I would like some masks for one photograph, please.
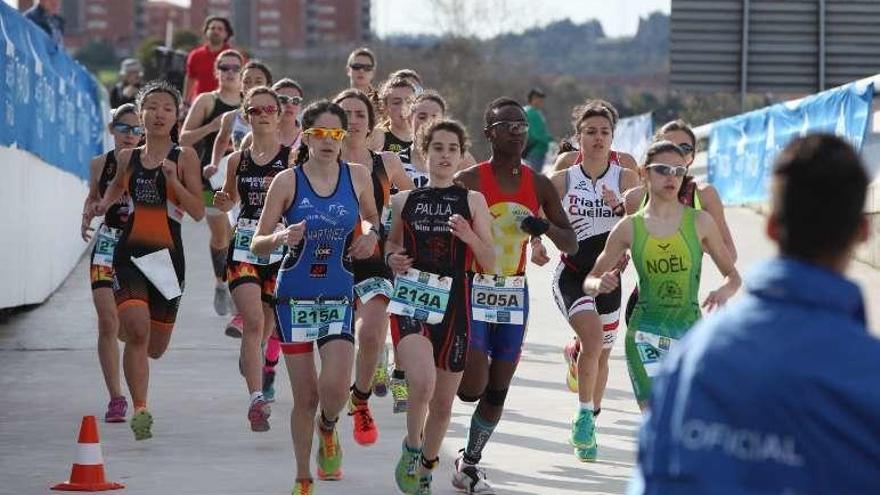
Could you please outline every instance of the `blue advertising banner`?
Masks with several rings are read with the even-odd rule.
[[[872,84],[854,83],[810,96],[801,100],[795,105],[783,103],[718,121],[711,127],[708,154],[708,169],[709,181],[716,187],[724,204],[741,204],[764,201],[768,196],[769,178],[776,155],[794,138],[817,132],[830,132],[845,138],[857,148],[861,148],[867,128],[874,88]]]
[[[103,151],[104,123],[99,84],[91,74],[51,40],[46,33],[4,2],[0,2],[0,80],[0,146],[17,148],[29,151],[47,163],[87,180],[89,173],[89,159]]]

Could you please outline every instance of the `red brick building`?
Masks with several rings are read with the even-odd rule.
[[[147,37],[156,37],[164,40],[166,36],[166,29],[170,21],[174,30],[191,29],[192,24],[189,9],[170,2],[153,0],[146,3],[145,14],[145,33]]]
[[[146,0],[63,0],[61,14],[65,19],[65,45],[69,50],[74,51],[92,40],[101,40],[107,42],[116,48],[120,55],[132,54],[144,36],[144,19]],[[31,0],[19,0],[18,4],[20,12],[29,9],[35,2]]]

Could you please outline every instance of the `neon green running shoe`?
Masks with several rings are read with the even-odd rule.
[[[582,462],[594,462],[597,460],[598,446],[594,445],[593,447],[585,449],[581,449],[575,448],[574,451],[576,457]]]
[[[413,493],[416,495],[431,495],[431,489],[432,475],[430,473],[419,476],[417,490]]]
[[[153,423],[153,418],[150,412],[146,409],[141,409],[133,415],[130,421],[130,426],[134,434],[136,441],[146,440],[152,438],[151,428]]]
[[[402,379],[396,378],[392,375],[390,382],[390,387],[393,398],[393,413],[397,414],[406,412],[408,408],[408,383],[405,378]]]
[[[592,411],[586,410],[580,410],[572,426],[572,432],[569,440],[571,445],[578,449],[596,449],[595,427],[593,415]]]
[[[343,475],[341,467],[342,459],[342,451],[338,436],[337,430],[326,431],[317,426],[319,445],[316,455],[316,459],[318,467],[318,478],[321,480],[341,480]]]
[[[389,377],[387,369],[388,365],[388,347],[384,346],[375,370],[372,382],[373,393],[379,397],[384,397],[387,395],[389,386]]]
[[[409,447],[405,439],[402,443],[402,452],[395,471],[395,480],[400,491],[406,494],[416,494],[419,487],[419,477],[417,473],[421,449],[413,449]]]

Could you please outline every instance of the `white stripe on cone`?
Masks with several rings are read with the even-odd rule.
[[[98,443],[83,443],[78,445],[78,447],[75,464],[84,465],[103,465],[103,459],[101,445]]]

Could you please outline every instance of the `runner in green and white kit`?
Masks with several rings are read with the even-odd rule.
[[[585,294],[595,295],[612,291],[619,285],[619,274],[615,266],[628,248],[638,273],[640,297],[628,326],[625,341],[627,364],[635,395],[642,411],[647,407],[652,378],[656,373],[661,359],[701,316],[698,298],[703,247],[710,255],[724,278],[724,283],[709,295],[701,306],[709,311],[725,303],[739,288],[741,280],[716,224],[709,214],[681,204],[677,197],[686,170],[684,152],[670,141],[660,141],[648,150],[644,174],[645,188],[651,192],[647,204],[635,214],[624,218],[612,231],[600,256],[584,283]]]

